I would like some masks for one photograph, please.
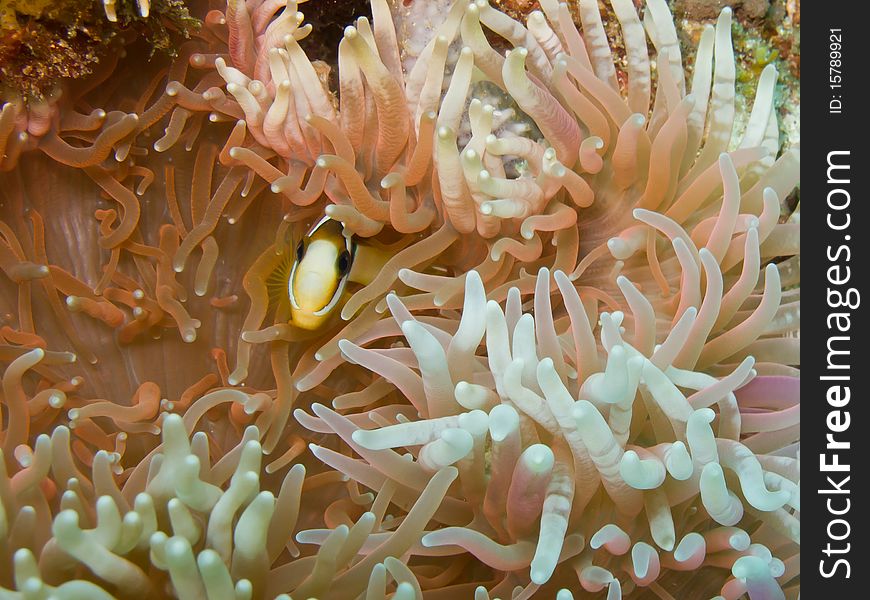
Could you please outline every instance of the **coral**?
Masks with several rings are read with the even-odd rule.
[[[756,20],[763,19],[770,8],[771,1],[765,0],[679,0],[673,4],[675,13],[682,15],[688,15],[696,19],[706,19],[715,18],[722,9],[727,6],[733,9],[739,18],[743,19]]]
[[[101,60],[105,60],[110,52],[120,52],[122,37],[141,36],[156,50],[172,53],[175,45],[169,30],[186,35],[199,27],[199,21],[191,16],[183,0],[156,0],[151,11],[150,3],[145,0],[140,4],[128,1],[98,3],[79,0],[48,1],[40,0],[1,0],[0,5],[0,99],[7,101],[19,99],[37,104],[56,94],[59,87],[66,82],[93,74]]]

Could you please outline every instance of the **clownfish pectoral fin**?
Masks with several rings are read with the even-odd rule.
[[[276,255],[276,260],[274,266],[265,279],[265,284],[268,296],[269,306],[277,306],[287,302],[287,284],[293,264],[293,255],[287,252],[285,252],[280,255]]]

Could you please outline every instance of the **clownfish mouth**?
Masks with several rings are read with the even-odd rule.
[[[307,330],[317,329],[327,321],[343,296],[356,252],[356,245],[353,239],[343,235],[341,223],[328,217],[322,217],[311,229],[297,245],[295,258],[287,282],[287,291],[290,304],[291,324]]]

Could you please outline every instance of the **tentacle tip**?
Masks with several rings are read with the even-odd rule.
[[[537,585],[543,585],[551,578],[553,568],[537,566],[533,563],[530,570],[530,578],[532,582]]]
[[[590,402],[584,400],[580,400],[573,405],[572,410],[572,416],[577,420],[583,420],[590,416],[591,412],[594,408]]]

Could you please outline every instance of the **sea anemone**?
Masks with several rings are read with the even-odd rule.
[[[760,598],[783,597],[781,585],[797,575],[799,488],[798,460],[792,456],[799,414],[797,377],[758,375],[754,357],[746,355],[748,337],[706,341],[705,312],[720,300],[722,276],[709,249],[698,250],[709,284],[700,309],[691,305],[675,325],[656,321],[652,307],[624,275],[618,281],[631,308],[632,342],[622,339],[629,318],[620,311],[599,313],[597,347],[582,299],[564,272],[552,275],[561,295],[561,311],[552,312],[548,269],[538,271],[535,293],[525,313],[518,288],[511,288],[505,308],[486,298],[481,279],[475,271],[467,275],[465,300],[458,324],[450,319],[412,316],[395,295],[387,300],[408,345],[378,350],[344,340],[339,344],[346,359],[369,368],[393,384],[408,401],[344,416],[320,404],[311,405],[316,419],[297,408],[296,419],[313,432],[337,434],[362,460],[352,458],[321,445],[310,446],[315,456],[369,488],[382,490],[421,489],[432,475],[455,464],[459,477],[432,518],[438,527],[416,522],[423,538],[411,554],[436,560],[470,554],[493,569],[510,573],[490,593],[507,594],[517,585],[525,587],[518,597],[530,597],[544,583],[595,592],[608,587],[608,598],[617,598],[639,585],[666,594],[655,581],[668,570],[691,571],[707,565],[731,569],[735,578],[724,584],[721,595],[734,599],[749,591]],[[703,372],[690,357],[719,345],[726,342],[735,365],[720,379]],[[765,273],[766,288],[779,290],[778,268],[770,264]],[[323,542],[326,531],[302,531],[297,539]],[[345,398],[336,398],[334,408],[348,408]],[[477,354],[485,337],[485,355]],[[412,451],[404,456],[393,449]]]
[[[729,8],[702,31],[688,85],[676,30],[665,0],[649,0],[641,17],[630,0],[611,0],[621,35],[616,51],[595,0],[578,1],[579,30],[567,5],[545,0],[520,23],[483,0],[432,3],[371,0],[372,16],[345,28],[334,65],[308,58],[301,43],[314,32],[292,1],[229,0],[225,11],[211,10],[172,62],[141,63],[149,49],[132,46],[44,104],[7,101],[0,113],[0,360],[3,364],[0,466],[0,590],[15,597],[341,598],[570,597],[587,593],[616,598],[796,598],[799,594],[799,213],[786,202],[799,177],[799,147],[780,148],[774,65],[763,68],[744,132],[735,137],[735,71]],[[316,308],[302,302],[301,264],[316,254],[317,281],[334,280]]]
[[[777,70],[771,65],[763,71],[746,132],[732,142],[734,111],[734,70],[729,10],[704,31],[696,57],[691,92],[688,96],[674,25],[663,2],[651,2],[644,23],[658,51],[657,93],[649,116],[652,80],[644,30],[632,5],[615,2],[628,58],[627,100],[623,100],[598,10],[581,2],[585,44],[564,6],[543,1],[544,12],[531,12],[527,29],[483,2],[454,3],[439,24],[420,2],[393,15],[405,30],[400,54],[396,45],[396,30],[384,0],[373,2],[374,25],[363,18],[345,31],[338,58],[340,105],[337,110],[318,70],[301,51],[296,40],[307,34],[299,14],[286,11],[271,23],[232,6],[228,12],[230,63],[217,56],[214,63],[244,116],[233,132],[248,145],[229,148],[228,155],[250,167],[295,205],[307,206],[326,197],[325,213],[342,222],[347,235],[376,240],[405,233],[405,241],[372,281],[348,298],[341,317],[372,322],[376,314],[360,315],[362,307],[378,300],[377,313],[384,310],[383,296],[393,288],[405,297],[411,309],[458,307],[465,273],[475,267],[496,299],[516,284],[527,293],[535,278],[522,270],[525,265],[544,265],[565,271],[576,282],[584,270],[598,271],[609,249],[617,271],[628,257],[657,243],[627,209],[656,210],[687,231],[698,246],[707,243],[718,207],[721,168],[740,177],[745,199],[730,208],[712,243],[727,272],[739,262],[750,219],[763,217],[761,243],[776,229],[771,257],[797,253],[795,227],[776,227],[780,210],[771,203],[784,199],[797,181],[797,147],[775,159],[780,147],[773,97]],[[321,361],[336,354],[335,338],[314,355]],[[665,299],[673,296],[662,277],[656,277]],[[245,361],[240,355],[235,380],[243,381]],[[504,56],[492,46],[512,49]],[[425,274],[411,270],[423,264]]]

